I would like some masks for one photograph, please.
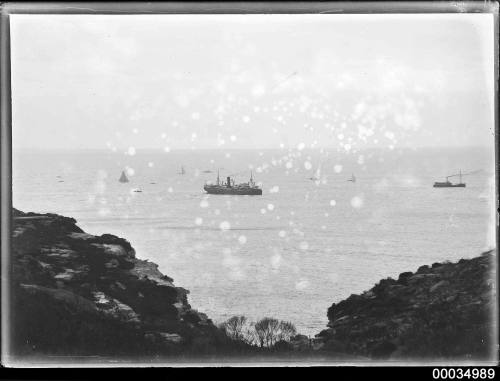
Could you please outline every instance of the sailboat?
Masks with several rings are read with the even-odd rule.
[[[346,181],[350,181],[354,183],[356,182],[356,179],[353,173],[351,177],[351,178]]]
[[[320,180],[321,176],[321,165],[320,165],[315,172],[315,173],[312,177],[308,178],[313,181],[317,181],[316,182]]]
[[[119,182],[124,183],[130,182],[129,181],[125,173],[125,171],[122,171],[121,175],[119,179]]]
[[[181,168],[179,172],[177,173],[183,175],[186,173],[186,172],[183,166],[181,166]]]

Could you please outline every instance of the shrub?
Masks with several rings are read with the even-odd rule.
[[[266,317],[255,323],[251,322],[244,316],[233,316],[218,326],[231,340],[262,348],[273,348],[279,342],[281,342],[280,347],[284,348],[286,343],[290,342],[291,338],[297,334],[297,330],[293,323],[286,321],[281,321],[274,318]]]

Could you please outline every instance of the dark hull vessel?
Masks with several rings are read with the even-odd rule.
[[[458,174],[447,176],[445,182],[435,182],[433,186],[435,188],[439,188],[462,187],[466,187],[466,184],[462,182],[462,175],[461,169]],[[459,183],[452,183],[448,180],[450,177],[454,177],[456,176],[460,176]]]
[[[205,184],[204,189],[207,193],[211,194],[234,195],[262,195],[262,189],[254,183],[252,174],[248,183],[235,184],[234,180],[228,175],[226,183],[220,181],[218,173],[216,184]]]
[[[456,187],[466,187],[466,184],[464,183],[460,183],[454,184],[450,182],[435,182],[433,186],[433,187],[438,188]]]
[[[205,185],[204,188],[205,191],[210,194],[215,194],[238,195],[262,195],[262,189],[258,188],[245,187],[243,186],[228,187],[221,185]]]

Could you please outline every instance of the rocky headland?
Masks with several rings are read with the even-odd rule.
[[[174,285],[172,278],[162,274],[154,263],[136,258],[134,249],[127,240],[108,234],[98,236],[87,234],[78,227],[74,219],[54,214],[23,213],[14,208],[12,218],[12,251],[10,256],[11,288],[10,322],[11,326],[11,348],[13,356],[57,359],[71,357],[96,359],[92,356],[152,361],[166,358],[191,359],[197,356],[220,358],[230,355],[243,356],[299,356],[322,359],[492,359],[492,339],[496,328],[493,313],[496,300],[495,252],[489,252],[472,259],[463,259],[456,263],[438,263],[421,267],[414,273],[401,273],[397,279],[385,279],[361,295],[354,295],[328,308],[329,327],[311,340],[299,334],[286,343],[279,343],[273,351],[259,349],[231,339],[204,314],[193,309],[187,301],[188,291]]]
[[[156,355],[211,354],[231,349],[227,339],[206,315],[191,308],[187,298],[188,291],[174,285],[173,280],[159,271],[157,264],[136,258],[134,249],[127,240],[108,234],[96,236],[85,233],[76,224],[74,219],[54,214],[24,213],[14,209],[13,213],[11,266],[12,276],[11,288],[12,302],[11,316],[13,352],[19,355],[106,356],[137,356],[152,357]]]
[[[316,340],[324,351],[336,351],[364,356],[376,359],[431,359],[482,360],[495,358],[497,349],[495,345],[496,329],[495,311],[496,305],[496,277],[495,266],[496,256],[493,250],[471,259],[462,259],[456,263],[437,263],[421,266],[415,273],[409,272],[401,273],[397,279],[389,278],[382,280],[371,289],[360,295],[353,295],[329,308],[327,314],[329,320],[328,328],[318,335]]]

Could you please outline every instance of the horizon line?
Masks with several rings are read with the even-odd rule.
[[[400,149],[409,149],[413,150],[422,149],[474,149],[495,148],[494,144],[490,145],[481,144],[479,145],[452,145],[446,146],[442,145],[428,146],[396,146],[392,148],[377,146],[368,146],[348,151],[343,150],[339,147],[324,146],[318,147],[306,147],[299,149],[296,145],[285,147],[260,147],[250,148],[246,147],[238,148],[230,147],[226,148],[216,147],[212,148],[208,147],[184,148],[171,148],[167,153],[164,148],[154,147],[134,147],[136,151],[160,151],[166,154],[174,152],[187,151],[272,151],[279,151],[298,150],[309,151],[322,149],[340,151],[344,153],[356,152],[375,149],[393,151]],[[87,151],[104,151],[115,154],[123,153],[127,153],[128,147],[117,148],[113,150],[106,147],[96,147],[84,148],[78,147],[74,148],[56,147],[18,147],[20,148],[11,147],[11,152],[24,152],[35,151],[50,152],[59,151],[64,152]]]

